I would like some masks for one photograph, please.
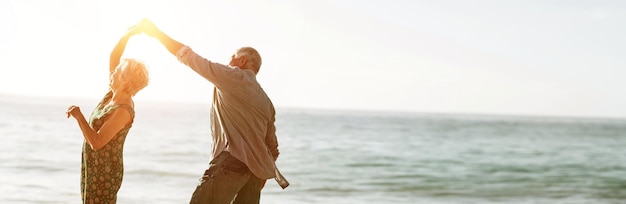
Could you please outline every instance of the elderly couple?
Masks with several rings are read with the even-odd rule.
[[[134,121],[134,105],[132,97],[148,84],[148,72],[145,65],[133,59],[120,59],[131,36],[142,33],[155,38],[172,54],[182,62],[214,85],[212,106],[210,115],[212,135],[212,158],[199,183],[191,197],[190,203],[259,203],[260,193],[267,179],[274,178],[283,189],[289,185],[276,168],[275,162],[279,154],[276,135],[274,106],[256,79],[262,61],[260,55],[253,47],[241,47],[231,57],[230,63],[226,65],[210,61],[197,54],[187,46],[171,38],[160,30],[150,20],[144,19],[139,23],[130,28],[115,46],[110,56],[110,89],[92,112],[88,122],[78,106],[70,106],[67,110],[67,117],[75,117],[84,137],[81,172],[81,195],[83,203],[116,203],[118,190],[121,186],[123,175],[123,148],[125,139]]]

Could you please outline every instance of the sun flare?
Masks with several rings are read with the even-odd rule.
[[[167,12],[169,8],[165,5],[150,1],[105,1],[100,3],[99,7],[102,22],[106,27],[112,29],[107,31],[107,36],[121,36],[126,30],[140,22],[144,17],[159,22],[167,22]],[[158,44],[151,38],[142,33],[138,35],[134,36],[129,40],[124,53],[124,57],[130,57],[141,60],[152,57],[154,52],[162,51],[161,49],[155,48]],[[113,37],[111,38],[117,40],[117,38]]]

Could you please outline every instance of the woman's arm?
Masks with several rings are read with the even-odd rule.
[[[133,26],[124,34],[115,46],[112,51],[110,55],[110,74],[112,74],[115,69],[118,65],[123,54],[125,50],[126,45],[128,41],[132,36],[141,32],[140,28],[136,27],[138,26]]]
[[[114,110],[101,127],[98,132],[97,132],[90,127],[84,116],[80,110],[79,106],[69,106],[67,113],[67,117],[73,116],[76,119],[85,139],[90,146],[94,150],[98,150],[105,146],[119,131],[132,121],[131,116],[129,112],[122,108]]]

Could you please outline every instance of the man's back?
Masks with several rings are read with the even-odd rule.
[[[275,168],[274,161],[278,156],[278,146],[275,133],[275,112],[273,104],[256,79],[256,75],[253,70],[227,66],[206,60],[188,48],[182,48],[178,56],[179,60],[215,85],[211,113],[211,126],[213,138],[213,156],[215,157],[223,151],[228,151],[236,158],[245,163],[253,174],[262,179],[275,178]]]

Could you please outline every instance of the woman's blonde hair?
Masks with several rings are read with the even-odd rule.
[[[123,86],[124,91],[128,92],[132,97],[148,85],[149,80],[149,76],[147,68],[145,64],[135,59],[131,58],[124,58],[120,63],[117,68],[122,70],[122,74],[123,82]]]

